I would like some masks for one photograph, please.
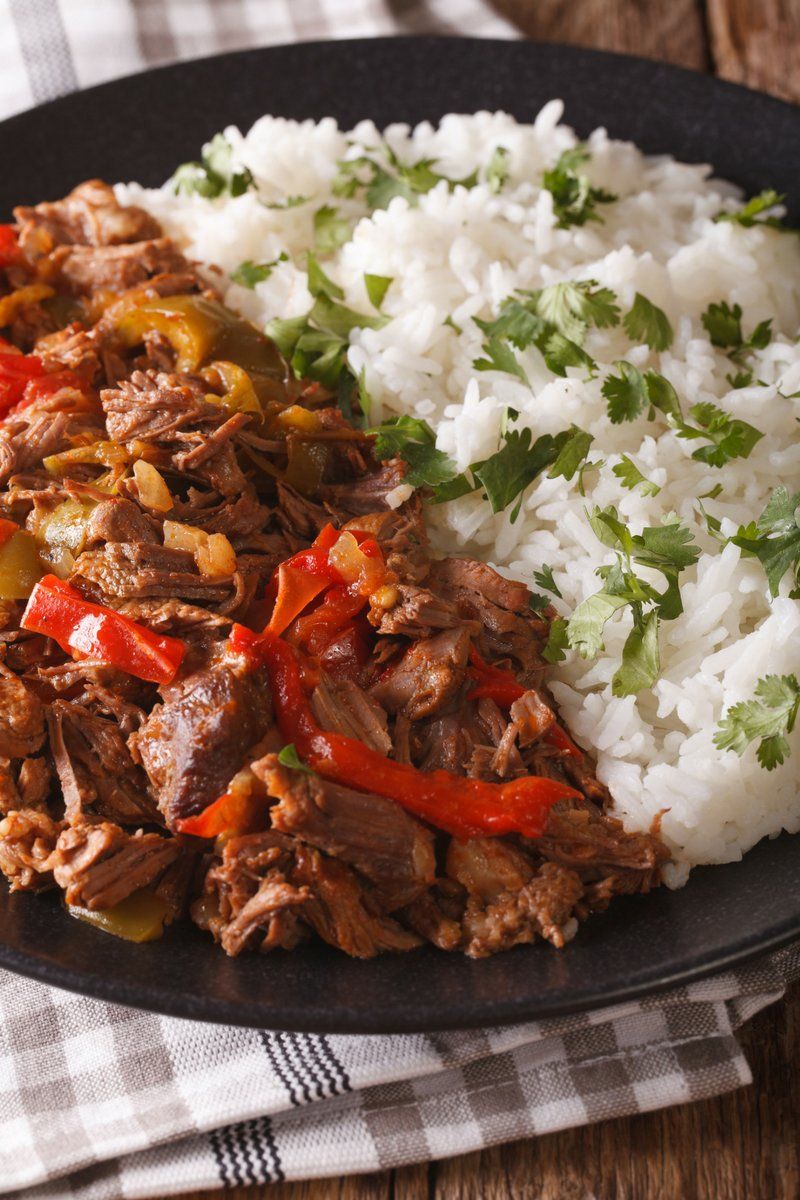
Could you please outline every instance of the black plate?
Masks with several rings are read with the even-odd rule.
[[[16,203],[52,198],[91,175],[159,184],[179,162],[196,157],[201,143],[228,122],[246,126],[265,111],[300,118],[335,115],[346,128],[367,115],[377,122],[436,120],[447,112],[502,108],[527,121],[553,95],[566,100],[566,117],[583,136],[599,124],[653,153],[668,152],[687,162],[712,162],[717,173],[754,192],[768,185],[788,194],[795,222],[800,218],[800,110],[764,96],[663,64],[558,46],[437,39],[394,39],[302,45],[244,52],[157,70],[59,100],[0,124],[0,214]],[[800,842],[785,836],[757,847],[741,864],[698,870],[684,890],[616,901],[607,913],[590,920],[562,953],[540,944],[477,963],[427,950],[360,963],[319,946],[265,959],[253,956],[230,960],[189,924],[171,931],[161,942],[139,947],[109,938],[66,916],[56,898],[0,895],[0,964],[43,981],[110,1000],[192,1018],[261,1027],[322,1031],[371,1032],[463,1027],[535,1018],[608,1004],[699,977],[800,937]]]

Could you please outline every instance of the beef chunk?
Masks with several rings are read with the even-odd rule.
[[[63,889],[68,904],[93,910],[113,907],[134,892],[153,883],[181,854],[182,846],[179,840],[141,831],[131,834],[111,822],[70,827],[60,833],[51,861],[55,882]]]
[[[161,231],[157,221],[143,210],[134,206],[123,207],[116,199],[112,188],[98,179],[80,184],[61,201],[42,203],[34,207],[19,207],[14,210],[14,216],[19,228],[19,242],[27,256],[34,259],[49,252],[55,245],[74,244],[90,246],[109,246],[138,241],[159,236]]]
[[[166,692],[164,702],[156,706],[141,729],[131,737],[129,744],[142,763],[157,795],[159,805],[171,829],[180,820],[202,811],[222,794],[234,775],[245,763],[248,751],[265,736],[272,724],[271,702],[265,677],[234,659],[222,660],[191,674]]]
[[[73,399],[82,405],[80,394],[68,388],[14,413],[4,420],[0,429],[0,484],[5,484],[11,476],[41,465],[45,458],[70,448],[84,437],[91,436],[99,440],[103,437],[103,430],[96,417],[80,408],[71,411],[68,401]],[[69,394],[65,401],[65,393]]]
[[[361,530],[372,535],[378,542],[389,570],[403,583],[422,583],[430,571],[430,560],[427,552],[428,540],[421,500],[415,492],[412,497],[397,509],[386,509],[356,517],[343,527]]]
[[[192,907],[192,917],[200,927],[209,930],[230,957],[250,949],[264,952],[277,948],[292,949],[308,933],[299,916],[312,894],[306,886],[295,886],[286,880],[294,864],[293,844],[290,839],[271,831],[228,839],[224,847],[221,859],[212,864],[205,877],[202,895]]]
[[[278,505],[276,514],[281,527],[297,546],[314,540],[323,527],[330,523],[330,515],[324,507],[304,497],[288,484],[280,481],[277,486]]]
[[[129,380],[114,388],[102,390],[100,399],[105,413],[108,435],[115,441],[124,443],[135,439],[151,441],[166,445],[188,440],[200,431],[213,429],[225,422],[228,412],[223,406],[205,401],[203,388],[183,377],[155,371],[135,371]]]
[[[76,295],[92,295],[98,291],[119,293],[142,284],[153,276],[182,271],[187,265],[184,257],[168,238],[160,238],[155,240],[125,245],[97,246],[63,246],[52,255],[53,266],[63,283]]]
[[[202,639],[218,640],[228,635],[232,623],[230,618],[211,612],[204,608],[173,599],[136,599],[114,604],[118,612],[156,632],[177,636],[185,640]]]
[[[326,942],[354,957],[370,958],[383,951],[398,951],[414,949],[421,941],[389,917],[372,915],[365,903],[363,893],[353,873],[342,863],[324,857],[316,850],[298,843],[295,852],[295,865],[291,873],[291,883],[308,888],[312,896],[303,909],[303,917]]]
[[[374,885],[382,911],[388,912],[409,903],[434,881],[435,865],[432,833],[394,802],[375,795],[351,790],[323,780],[315,775],[282,767],[274,754],[253,764],[252,770],[266,785],[269,794],[281,802],[271,810],[272,826],[281,832],[293,835],[354,867]]]
[[[522,852],[502,839],[478,838],[465,841],[452,840],[448,849],[447,873],[466,889],[468,897],[463,919],[464,951],[471,957],[480,958],[541,937],[560,947],[573,934],[577,924],[570,916],[583,893],[582,881],[573,871],[549,862],[535,868]]]
[[[454,628],[465,624],[455,606],[427,589],[413,584],[398,584],[391,589],[396,598],[391,607],[383,608],[372,603],[367,617],[380,635],[403,635],[414,638],[430,635],[437,630]],[[478,632],[478,625],[474,622],[474,632]]]
[[[0,757],[8,759],[22,758],[33,754],[40,749],[44,741],[44,709],[36,695],[13,673],[0,666]]]
[[[462,626],[416,642],[407,650],[398,664],[389,668],[371,690],[372,696],[390,712],[401,712],[413,721],[438,712],[455,697],[464,682],[470,643],[470,630]]]
[[[55,848],[61,825],[53,820],[44,812],[37,810],[10,811],[0,822],[0,869],[9,881],[10,890],[42,890],[53,885],[53,879],[51,859]]]
[[[48,708],[48,723],[51,751],[65,801],[65,818],[72,824],[103,818],[122,824],[160,823],[160,815],[150,793],[144,773],[134,762],[116,722],[95,716],[74,701],[56,700]]]
[[[97,544],[102,545],[108,542],[135,542],[158,543],[157,524],[143,513],[139,507],[131,500],[115,498],[100,502],[93,511],[87,526],[85,544],[87,548]]]
[[[402,460],[394,460],[373,471],[343,483],[329,484],[322,487],[322,494],[325,502],[335,513],[353,516],[372,513],[383,508],[389,509],[386,495],[403,482],[406,466]]]
[[[612,879],[611,891],[646,891],[660,881],[660,867],[670,857],[666,848],[656,833],[627,832],[620,821],[600,809],[589,800],[578,806],[567,802],[560,802],[551,810],[544,834],[531,845],[546,858],[571,868],[587,883]]]
[[[449,952],[460,948],[462,937],[462,930],[460,919],[455,919],[444,911],[440,905],[438,896],[431,891],[426,891],[411,903],[401,914],[406,922],[419,934],[438,948]]]
[[[82,580],[94,586],[104,598],[133,599],[162,597],[200,600],[210,603],[222,601],[231,595],[232,582],[203,575],[198,570],[193,556],[190,552],[138,541],[134,542],[107,542],[101,550],[85,550],[76,561],[70,581],[80,587]]]
[[[535,683],[547,666],[540,654],[549,634],[549,621],[535,615],[529,608],[529,590],[521,583],[507,580],[486,564],[470,559],[447,558],[432,563],[428,586],[456,606],[464,618],[478,621],[481,626],[479,645],[482,655],[491,661],[511,657],[521,670],[524,683]]]
[[[382,707],[356,683],[347,679],[336,680],[331,677],[323,675],[312,696],[312,706],[317,720],[324,729],[340,733],[359,740],[371,749],[388,756],[392,748],[392,742],[387,730],[387,716]]]

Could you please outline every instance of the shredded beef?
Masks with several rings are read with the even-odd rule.
[[[0,822],[0,870],[7,877],[11,891],[32,891],[43,890],[53,885],[52,861],[61,826],[42,810],[10,811]]]
[[[137,542],[107,542],[101,550],[84,551],[76,561],[70,581],[79,586],[84,583],[91,585],[105,598],[129,599],[152,598],[176,598],[204,601],[210,603],[221,601],[230,596],[231,582],[200,574],[192,553],[159,545]]]
[[[92,180],[77,186],[64,200],[42,203],[34,207],[18,207],[14,209],[14,216],[19,228],[19,244],[29,258],[34,259],[49,252],[55,245],[74,244],[93,246],[107,246],[139,241],[158,236],[161,231],[155,219],[141,209],[134,206],[123,206],[118,203],[111,187],[99,180]]]
[[[312,705],[316,718],[323,728],[355,738],[377,752],[388,755],[392,748],[392,741],[388,733],[386,712],[377,701],[353,681],[345,678],[338,680],[323,675],[312,696]]]
[[[380,635],[404,635],[412,638],[430,635],[436,630],[456,628],[464,623],[454,605],[425,588],[412,584],[398,584],[392,589],[394,602],[389,609],[371,604],[368,616],[371,623]],[[479,631],[476,623],[473,631]]]
[[[68,904],[95,910],[113,907],[132,893],[153,883],[182,853],[180,840],[138,830],[132,834],[109,822],[68,827],[60,834],[50,861],[55,881],[65,892],[65,898]]]
[[[141,284],[156,275],[183,271],[187,261],[168,238],[160,238],[155,240],[125,245],[95,246],[64,246],[55,251],[52,257],[53,267],[69,289],[77,295],[91,295],[97,292],[122,292]]]
[[[390,712],[401,712],[412,720],[417,720],[440,711],[459,691],[464,681],[470,642],[470,631],[463,626],[414,642],[397,665],[390,666],[371,690],[372,696]]]
[[[160,815],[150,793],[145,775],[134,762],[116,722],[95,716],[74,701],[56,700],[48,708],[48,723],[51,751],[65,802],[65,816],[70,824],[103,819],[126,825],[147,822],[160,823]]]
[[[87,524],[85,542],[87,548],[109,542],[137,542],[158,543],[157,524],[144,514],[139,507],[130,500],[122,499],[110,499],[101,502],[95,507]]]
[[[33,754],[41,748],[45,734],[45,711],[39,699],[19,678],[0,664],[0,757],[8,759],[23,758]]]
[[[280,801],[271,811],[272,826],[281,832],[293,835],[351,866],[372,883],[382,911],[389,912],[411,902],[432,882],[435,872],[432,833],[393,802],[368,793],[354,791],[325,781],[314,775],[282,767],[274,754],[253,764],[253,772],[266,783],[269,794]]]

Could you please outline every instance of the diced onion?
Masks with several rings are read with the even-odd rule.
[[[168,487],[160,473],[152,464],[140,459],[133,464],[133,471],[138,489],[139,499],[143,505],[157,512],[168,512],[173,506],[173,500]]]
[[[208,535],[202,530],[193,526],[165,519],[163,526],[164,545],[171,549],[188,551],[194,553],[207,539]]]
[[[201,573],[212,578],[230,577],[236,571],[237,563],[235,552],[228,538],[223,533],[216,533],[207,536],[206,543],[198,548],[195,552],[195,560]]]

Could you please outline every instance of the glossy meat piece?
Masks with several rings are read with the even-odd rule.
[[[266,784],[269,794],[280,801],[271,811],[272,826],[279,831],[292,835],[353,867],[374,885],[382,911],[388,912],[411,902],[433,881],[435,870],[432,833],[395,803],[378,796],[338,786],[310,773],[282,767],[274,754],[252,765],[253,772]]]
[[[312,695],[311,702],[314,713],[322,728],[354,738],[381,754],[388,755],[392,748],[392,741],[388,733],[386,711],[356,683],[346,678],[338,680],[324,674]]]
[[[390,712],[403,714],[413,721],[437,713],[456,696],[464,682],[470,642],[470,630],[463,626],[412,643],[398,664],[388,668],[371,690],[371,695]]]
[[[56,883],[64,890],[66,903],[95,910],[112,907],[134,892],[153,883],[182,853],[182,845],[176,838],[166,838],[154,833],[128,833],[115,824],[105,822],[98,824],[75,826],[62,830],[50,861]]]
[[[195,672],[167,690],[163,703],[156,705],[144,725],[129,741],[134,754],[144,766],[169,827],[174,828],[176,822],[202,811],[224,793],[234,774],[246,764],[248,751],[261,740],[273,724],[270,696],[264,676],[235,659],[224,660]]]
[[[143,210],[134,206],[123,207],[117,201],[112,188],[100,180],[90,180],[79,185],[62,200],[41,203],[33,207],[18,207],[14,209],[14,216],[19,228],[19,242],[26,255],[34,259],[50,251],[55,245],[74,244],[90,246],[107,246],[139,241],[159,236],[161,232],[158,222]]]
[[[26,809],[9,812],[0,822],[0,870],[6,877],[11,891],[32,891],[43,890],[54,885],[51,860],[62,824],[54,821],[45,811]]]
[[[120,293],[144,283],[153,276],[183,271],[187,265],[185,258],[167,237],[132,244],[105,246],[62,246],[52,254],[53,268],[66,286],[76,295],[92,295],[97,292],[111,292]]]
[[[0,665],[0,758],[10,759],[23,758],[35,754],[43,746],[45,731],[45,712],[42,704],[34,692],[13,673]]]

